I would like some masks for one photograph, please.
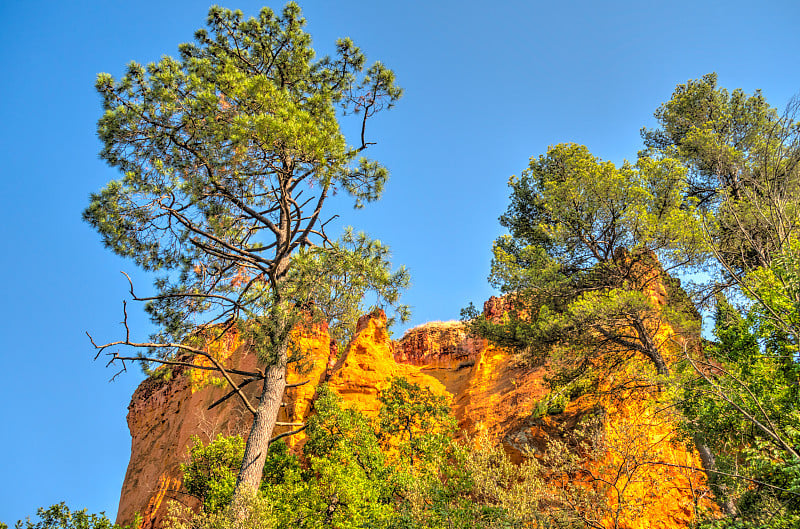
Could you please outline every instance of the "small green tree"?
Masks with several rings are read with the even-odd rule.
[[[442,453],[450,443],[455,430],[455,422],[450,413],[450,408],[446,396],[434,394],[430,389],[408,381],[400,377],[395,377],[390,380],[390,386],[378,395],[381,406],[379,414],[379,433],[384,449],[397,448],[410,466],[414,466],[415,460],[428,459],[434,454]]]
[[[244,440],[238,436],[225,437],[219,434],[216,439],[212,440],[208,445],[204,445],[198,437],[193,438],[193,444],[189,449],[190,462],[181,465],[181,470],[183,474],[183,484],[189,494],[196,496],[202,501],[203,509],[208,512],[216,512],[230,503],[236,483],[236,476],[240,467],[244,452]]]
[[[149,341],[135,341],[126,323],[125,339],[96,345],[100,351],[117,344],[138,349],[136,355],[111,354],[112,362],[140,361],[218,370],[254,418],[237,481],[237,492],[257,489],[284,391],[291,331],[309,318],[330,320],[335,333],[352,329],[363,293],[373,290],[379,303],[395,304],[408,279],[404,268],[392,274],[385,245],[349,231],[338,241],[324,231],[332,216],[324,211],[327,199],[338,190],[352,195],[357,207],[380,198],[388,170],[361,155],[372,143],[366,140],[366,124],[377,112],[391,107],[401,95],[392,72],[378,62],[365,70],[365,55],[348,39],[338,40],[335,56],[316,59],[298,5],[289,2],[280,15],[265,7],[256,18],[245,19],[241,12],[211,7],[207,28],[195,34],[196,44],[181,44],[179,59],[167,57],[145,67],[132,62],[120,81],[101,73],[96,83],[105,109],[97,129],[104,146],[100,156],[123,175],[92,196],[84,217],[100,234],[107,247],[148,271],[160,271],[153,296],[139,297],[159,330]],[[234,328],[260,359],[258,372],[226,369],[207,345]],[[354,117],[361,133],[352,146],[340,130],[337,108]],[[240,389],[253,381],[262,383],[259,402],[253,406]]]
[[[37,515],[40,520],[34,523],[28,517],[23,523],[22,519],[15,524],[15,529],[116,529],[120,527],[111,522],[102,512],[98,514],[88,514],[85,509],[77,511],[71,511],[65,502],[53,505],[46,509],[42,508],[37,509]]]
[[[218,513],[231,503],[236,483],[236,479],[244,454],[245,442],[240,436],[218,436],[207,444],[203,444],[199,437],[193,437],[193,444],[189,449],[189,462],[180,466],[183,477],[183,485],[188,493],[202,500],[203,511],[207,513]],[[299,469],[299,459],[289,452],[287,446],[281,439],[270,444],[262,478],[262,486],[284,482],[288,474]]]
[[[279,486],[269,488],[267,492],[276,504],[282,505],[279,517],[279,526],[308,528],[323,527],[386,527],[393,514],[393,469],[387,463],[386,455],[382,452],[373,423],[358,411],[345,405],[340,397],[324,385],[318,392],[314,407],[316,413],[309,421],[306,443],[303,450],[307,465],[303,472]]]

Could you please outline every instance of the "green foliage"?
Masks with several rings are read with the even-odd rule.
[[[697,221],[682,202],[682,192],[686,184],[685,170],[672,160],[641,159],[635,166],[626,162],[619,168],[592,155],[585,146],[573,144],[560,144],[549,148],[547,154],[532,159],[527,170],[519,177],[512,177],[509,182],[512,192],[508,210],[500,219],[501,225],[509,229],[512,238],[500,238],[495,245],[515,258],[526,249],[532,262],[554,260],[570,273],[585,270],[597,264],[613,261],[621,248],[633,254],[643,247],[653,251],[668,249],[675,237],[691,237],[698,226]],[[500,286],[507,285],[506,277],[500,276]],[[546,252],[542,256],[536,248]]]
[[[766,523],[771,527],[793,527],[800,522],[800,463],[796,451],[800,444],[800,413],[797,408],[800,397],[800,368],[790,346],[781,335],[772,333],[765,337],[758,310],[742,316],[723,296],[717,302],[715,333],[716,341],[707,348],[708,361],[690,360],[689,379],[682,386],[681,407],[693,435],[701,435],[717,455],[718,468],[726,474],[744,476],[745,480],[721,474],[710,476],[715,485],[736,502],[742,521],[755,526]]]
[[[342,528],[484,528],[545,527],[537,517],[545,501],[543,495],[534,493],[542,483],[542,468],[533,458],[520,465],[512,463],[499,446],[492,447],[486,438],[474,443],[454,443],[453,423],[444,399],[404,379],[394,378],[380,396],[382,404],[378,421],[372,421],[354,409],[345,407],[341,399],[327,387],[320,388],[315,404],[315,414],[309,422],[302,465],[279,443],[272,444],[259,496],[243,498],[245,517],[237,519],[237,506],[226,506],[224,500],[211,504],[206,496],[202,511],[194,515],[174,505],[169,524],[172,529],[195,529],[285,527],[313,528],[326,526]],[[200,484],[210,491],[230,490],[229,484],[241,450],[241,439],[219,437],[207,446],[198,443],[191,449],[192,463],[183,467],[187,488],[191,479],[193,490]]]
[[[272,507],[268,499],[254,493],[248,493],[235,499],[233,503],[222,508],[214,513],[203,510],[197,513],[175,501],[168,502],[168,515],[164,523],[165,529],[272,529],[277,527]]]
[[[265,488],[265,494],[275,506],[278,527],[381,527],[389,520],[393,511],[392,502],[391,469],[387,466],[385,456],[380,449],[376,434],[370,421],[355,410],[342,407],[341,399],[324,386],[319,392],[315,405],[316,415],[309,420],[307,431],[308,438],[304,448],[306,464],[303,470],[288,475],[284,482]]]
[[[451,416],[447,398],[443,395],[435,395],[429,388],[425,388],[398,377],[390,379],[390,386],[379,394],[379,400],[382,404],[379,415],[380,436],[384,450],[396,448],[412,467],[415,461],[422,459],[429,459],[435,454],[442,453],[450,443],[455,430],[455,422]]]
[[[505,295],[506,314],[489,320],[471,306],[461,313],[473,330],[499,345],[516,350],[535,363],[547,362],[553,371],[551,396],[538,404],[537,414],[560,412],[573,389],[591,387],[599,371],[610,372],[632,360],[656,368],[658,387],[673,393],[687,420],[687,429],[696,442],[707,443],[719,457],[709,468],[717,495],[736,504],[740,515],[711,525],[796,527],[798,449],[798,354],[800,347],[800,128],[798,99],[791,102],[782,116],[757,92],[751,95],[718,87],[715,73],[678,86],[669,101],[657,110],[658,129],[642,131],[645,146],[636,163],[616,167],[591,155],[586,147],[561,143],[532,161],[522,176],[510,178],[510,206],[499,222],[510,231],[495,241],[490,282]],[[732,284],[745,311],[740,314],[722,299],[718,305],[716,341],[705,350],[706,358],[695,355],[700,309],[661,268],[667,270],[712,272],[716,291]],[[619,388],[654,383],[651,374],[634,381],[627,370],[627,380],[614,379]],[[649,293],[657,282],[666,287],[666,307],[656,303]],[[686,356],[676,378],[669,360]],[[661,333],[666,324],[679,336]]]
[[[728,191],[737,192],[742,183],[743,172],[755,168],[764,152],[765,141],[769,141],[775,124],[779,117],[775,109],[768,104],[759,90],[751,96],[738,89],[731,92],[717,86],[717,75],[713,73],[677,86],[670,100],[659,107],[654,114],[661,128],[641,131],[646,145],[650,150],[672,152],[683,161],[692,166],[689,193],[698,198],[704,207],[710,207]]]
[[[326,210],[327,198],[343,190],[358,208],[381,197],[389,170],[365,156],[367,124],[376,113],[391,108],[402,95],[392,71],[377,61],[368,67],[363,52],[349,39],[339,39],[333,56],[316,57],[298,4],[289,2],[279,15],[265,6],[255,18],[213,5],[208,12],[207,28],[195,32],[195,42],[180,45],[178,58],[166,57],[145,66],[132,62],[118,81],[108,74],[99,74],[95,85],[102,98],[103,115],[98,122],[102,158],[121,175],[92,196],[83,218],[95,228],[110,251],[131,259],[144,270],[157,273],[154,296],[140,298],[157,330],[149,342],[132,340],[126,324],[126,339],[95,346],[101,350],[113,343],[148,351],[129,358],[112,354],[113,359],[192,364],[196,357],[214,360],[208,345],[234,329],[270,374],[276,374],[291,362],[303,360],[304,351],[290,343],[296,325],[325,318],[337,338],[346,337],[363,311],[365,295],[372,305],[397,306],[400,291],[409,284],[406,269],[392,272],[385,245],[348,230],[338,242],[326,234],[326,225],[337,216]],[[264,446],[247,445],[236,491],[256,487],[275,415],[253,421]],[[283,384],[264,384],[262,402],[280,402]],[[354,142],[344,136],[339,120],[352,120],[360,133]],[[276,414],[275,406],[263,406],[261,414]],[[407,307],[398,306],[401,319],[407,315]]]
[[[499,222],[511,232],[495,241],[490,282],[505,294],[509,311],[501,320],[488,320],[470,309],[464,312],[474,331],[500,345],[522,352],[533,362],[549,361],[557,370],[573,373],[562,377],[567,383],[583,376],[600,362],[609,370],[633,358],[662,376],[669,374],[664,346],[655,339],[658,329],[668,324],[679,333],[690,334],[698,326],[694,309],[661,307],[648,292],[669,277],[662,273],[662,265],[697,263],[701,254],[699,218],[691,203],[684,200],[686,173],[679,163],[668,159],[641,158],[635,166],[625,162],[620,168],[594,157],[585,146],[562,144],[550,148],[547,154],[533,160],[521,177],[511,177],[511,203]]]
[[[415,474],[403,482],[400,491],[397,517],[392,527],[405,528],[483,528],[546,527],[541,522],[543,508],[541,469],[535,459],[528,459],[521,465],[513,464],[500,446],[492,446],[484,436],[474,442],[451,444],[446,451],[439,454],[435,465],[419,468]]]
[[[581,396],[597,392],[599,382],[597,370],[590,368],[580,371],[560,370],[544,378],[552,388],[544,397],[537,400],[530,417],[536,418],[551,414],[562,414],[568,404]]]
[[[121,80],[101,73],[96,82],[105,109],[97,128],[104,146],[100,156],[123,175],[92,196],[83,217],[100,233],[106,246],[119,255],[131,258],[143,269],[163,273],[155,282],[157,294],[147,300],[147,312],[161,330],[152,338],[157,344],[182,343],[190,339],[198,326],[235,319],[265,363],[279,362],[293,325],[303,319],[296,307],[317,307],[337,330],[351,328],[365,292],[372,291],[378,302],[396,305],[399,292],[408,282],[405,269],[391,274],[387,248],[380,243],[348,232],[338,243],[325,235],[325,201],[339,189],[350,194],[356,206],[379,199],[389,172],[378,163],[361,156],[369,144],[362,133],[356,144],[350,144],[341,131],[337,110],[343,110],[363,128],[375,113],[392,107],[402,94],[391,71],[378,62],[366,68],[364,54],[348,38],[337,41],[335,56],[316,59],[298,4],[288,3],[280,15],[265,7],[257,17],[246,19],[241,12],[214,7],[209,10],[208,29],[195,33],[195,42],[180,45],[178,58],[167,57],[146,66],[131,63]],[[153,357],[174,355],[176,347],[151,347]]]
[[[279,483],[286,481],[290,475],[293,475],[300,470],[300,462],[297,456],[290,452],[288,446],[281,440],[270,443],[268,454],[263,473],[262,482],[263,486]]]
[[[757,268],[743,278],[742,283],[746,294],[755,302],[752,307],[755,314],[754,323],[758,325],[759,336],[781,335],[785,337],[786,346],[796,358],[800,352],[800,239],[792,238],[786,242],[782,249],[774,254],[769,267]]]
[[[796,238],[800,223],[800,211],[797,198],[800,194],[800,123],[796,119],[800,101],[792,100],[782,116],[769,105],[759,90],[750,96],[739,89],[732,92],[717,86],[717,74],[710,74],[678,86],[669,101],[660,106],[655,115],[660,127],[654,130],[642,130],[648,154],[662,159],[675,158],[688,169],[687,196],[697,201],[698,207],[706,213],[707,237],[714,249],[714,258],[719,261],[723,272],[736,276],[744,275],[755,267],[766,267],[789,239]]]
[[[244,454],[244,440],[238,436],[226,437],[219,435],[206,446],[197,436],[193,437],[193,444],[189,449],[190,463],[180,465],[183,476],[183,483],[188,493],[198,497],[202,502],[204,510],[214,513],[230,503],[235,487],[237,474]]]
[[[800,442],[798,435],[798,348],[800,316],[798,291],[800,208],[800,124],[797,120],[798,100],[793,100],[781,116],[758,91],[749,95],[738,89],[731,92],[717,86],[717,75],[711,74],[678,86],[670,99],[655,112],[660,128],[643,132],[648,156],[679,161],[687,170],[686,200],[694,200],[704,216],[704,236],[716,282],[736,287],[730,296],[743,306],[738,310],[724,297],[718,297],[714,342],[705,349],[706,358],[688,357],[679,400],[693,436],[702,438],[714,450],[721,473],[711,476],[718,494],[736,504],[738,516],[713,523],[709,527],[793,527],[798,525],[797,467]]]
[[[286,286],[291,292],[290,296],[301,306],[307,307],[314,317],[329,323],[329,334],[339,343],[347,343],[354,333],[357,320],[362,315],[379,307],[373,306],[366,310],[362,302],[368,292],[381,293],[377,300],[382,308],[386,305],[395,306],[400,321],[406,321],[409,315],[408,306],[398,304],[400,293],[409,286],[409,272],[402,266],[392,273],[388,247],[377,240],[370,239],[363,233],[356,234],[348,227],[340,239],[325,248],[319,247],[301,248],[292,260],[292,267]],[[386,324],[391,325],[393,318]]]
[[[40,521],[34,522],[28,518],[24,521],[20,520],[15,525],[15,529],[116,529],[119,527],[112,523],[102,512],[98,514],[87,514],[85,509],[77,511],[71,511],[63,501],[61,503],[53,505],[46,509],[42,508],[37,509],[37,515]]]
[[[205,446],[197,436],[193,437],[193,444],[189,449],[190,463],[180,465],[183,476],[183,484],[189,494],[196,496],[201,500],[204,512],[212,514],[220,512],[230,504],[235,488],[237,475],[243,459],[245,444],[240,436],[218,436]],[[280,440],[270,444],[268,455],[264,468],[262,481],[265,485],[283,482],[288,476],[299,469],[299,462],[296,456],[289,453],[285,444]]]

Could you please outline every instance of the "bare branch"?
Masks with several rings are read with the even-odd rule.
[[[274,437],[270,440],[270,444],[282,438],[300,433],[306,429],[307,425],[304,426],[296,430],[291,431],[280,434]]]
[[[218,371],[217,367],[199,365],[194,363],[171,360],[166,360],[157,358],[140,356],[138,357],[125,357],[121,356],[117,353],[108,353],[113,356],[110,361],[112,364],[115,360],[128,361],[151,362],[165,365],[185,367],[195,369],[210,371]],[[234,369],[228,369],[227,372],[233,374],[247,376],[258,377],[255,379],[260,379],[264,377],[259,373],[256,373]]]
[[[206,410],[210,410],[221,404],[226,401],[231,397],[237,394],[237,390],[231,390],[231,391],[210,405]],[[259,375],[258,377],[252,377],[243,381],[239,385],[239,389],[243,388],[252,382],[263,379],[263,375]],[[231,372],[235,371],[229,370]]]
[[[739,479],[780,491],[795,496],[800,497],[800,493],[799,493],[786,489],[758,480],[737,474],[715,470],[703,469],[692,466],[664,462],[662,461],[648,461],[641,463],[645,465],[658,465],[689,470],[701,473],[704,472],[727,476],[735,479]]]

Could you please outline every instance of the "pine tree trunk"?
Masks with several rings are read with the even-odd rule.
[[[734,503],[716,483],[715,477],[714,473],[717,469],[716,461],[712,451],[699,435],[694,435],[694,443],[700,457],[707,481],[714,494],[717,503],[728,516],[737,516],[737,509]]]
[[[238,477],[233,499],[234,505],[243,496],[257,491],[260,484],[268,449],[282,401],[286,385],[286,345],[284,345],[277,362],[266,369],[262,392],[245,449],[242,465]]]
[[[655,353],[652,358],[652,360],[656,368],[658,375],[665,377],[670,377],[671,373],[669,368],[659,351],[655,351]]]

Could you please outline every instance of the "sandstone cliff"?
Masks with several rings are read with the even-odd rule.
[[[590,488],[593,479],[608,480],[610,475],[616,475],[616,487],[609,490],[625,491],[607,499],[635,506],[621,521],[619,527],[687,527],[692,518],[698,490],[702,488],[702,475],[684,469],[698,464],[696,456],[674,437],[674,419],[654,409],[640,397],[632,394],[627,401],[582,397],[570,402],[562,412],[543,416],[534,412],[535,405],[549,391],[544,381],[546,366],[535,368],[523,365],[513,355],[468,334],[460,322],[438,322],[411,329],[397,342],[390,341],[383,312],[362,317],[355,337],[340,356],[322,326],[298,335],[311,360],[310,383],[288,391],[280,421],[299,422],[309,414],[315,389],[324,380],[349,403],[371,416],[378,412],[377,394],[392,376],[401,376],[450,397],[455,416],[464,434],[487,433],[491,439],[502,442],[508,453],[519,459],[525,451],[542,452],[549,439],[562,437],[588,416],[601,418],[601,433],[606,441],[603,456],[586,461],[582,478]],[[165,511],[165,500],[173,499],[192,504],[180,491],[180,463],[186,460],[191,435],[200,435],[205,442],[218,433],[246,433],[249,419],[239,401],[232,399],[208,412],[207,407],[225,393],[220,387],[202,384],[197,373],[175,372],[170,380],[147,380],[136,390],[129,408],[128,421],[132,437],[132,453],[121,496],[117,523],[130,522],[137,511],[143,515],[143,529],[158,527]],[[256,361],[233,336],[217,346],[227,351],[227,363],[251,368]],[[486,312],[500,311],[502,305],[493,299],[485,305]],[[631,468],[631,461],[645,461],[651,464]],[[302,443],[302,437],[294,437],[291,443]],[[301,379],[292,373],[290,383]]]
[[[128,409],[127,420],[132,439],[131,457],[123,484],[116,521],[121,524],[130,523],[138,512],[142,518],[142,529],[157,528],[166,512],[166,500],[173,499],[191,506],[196,506],[194,499],[181,493],[181,478],[180,464],[187,461],[187,450],[196,434],[206,443],[218,434],[247,436],[253,418],[239,400],[231,398],[209,411],[209,407],[228,391],[210,383],[208,371],[191,370],[176,368],[168,379],[151,378],[144,381],[135,391]],[[298,387],[287,389],[285,403],[278,420],[284,422],[299,421],[309,413],[316,388],[325,378],[332,347],[325,325],[295,335],[295,341],[309,352],[310,370],[301,376],[290,371],[287,382],[291,384],[308,379],[311,383]],[[254,370],[257,360],[238,339],[234,333],[215,345],[217,356],[228,366],[236,365],[245,370]],[[256,402],[261,388],[250,385],[244,390],[251,402]]]

